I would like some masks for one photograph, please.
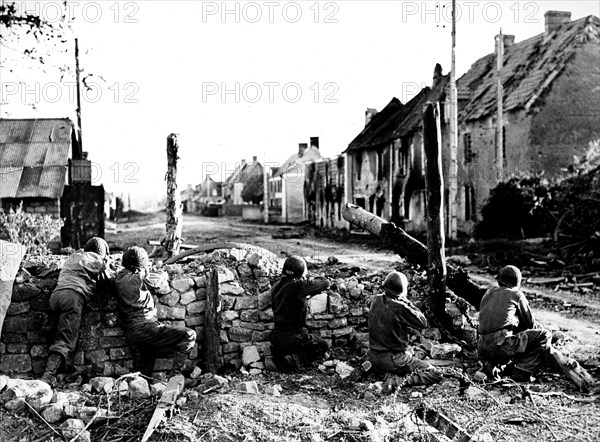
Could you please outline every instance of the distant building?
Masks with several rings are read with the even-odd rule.
[[[254,176],[263,176],[263,166],[257,161],[257,157],[254,155],[252,162],[248,164],[243,158],[234,171],[225,181],[222,186],[222,194],[225,204],[241,205],[245,203],[242,198],[242,192],[247,181]]]
[[[307,220],[307,210],[305,202],[304,186],[305,178],[305,167],[307,163],[318,160],[322,158],[319,148],[319,141],[318,137],[312,137],[310,146],[306,143],[300,143],[298,152],[289,157],[273,174],[268,180],[269,210],[270,219],[276,222],[289,223],[298,223]]]

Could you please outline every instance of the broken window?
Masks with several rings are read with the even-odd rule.
[[[383,150],[379,150],[377,153],[377,180],[379,181],[383,180],[384,174],[384,157]]]
[[[464,159],[465,164],[473,162],[472,161],[474,154],[473,155],[472,140],[471,133],[466,133],[463,135]]]
[[[474,188],[472,185],[465,185],[464,188],[465,196],[464,200],[465,202],[464,206],[465,210],[465,221],[476,221],[475,195]]]
[[[401,146],[399,154],[400,157],[399,162],[399,175],[403,176],[407,175],[408,171],[408,163],[410,144],[409,139],[406,137],[401,139]]]

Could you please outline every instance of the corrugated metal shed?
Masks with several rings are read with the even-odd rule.
[[[71,147],[73,124],[69,119],[0,119],[0,198],[26,198],[31,197],[54,198],[60,198],[63,192]]]

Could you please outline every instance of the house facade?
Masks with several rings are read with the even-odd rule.
[[[304,186],[306,173],[306,164],[318,160],[322,158],[319,148],[319,141],[318,137],[311,137],[310,147],[307,143],[299,143],[298,152],[289,157],[276,171],[268,181],[269,215],[269,219],[275,222],[286,223],[299,223],[307,220],[307,210]]]
[[[242,194],[245,184],[251,179],[258,176],[262,177],[264,172],[262,164],[259,163],[256,156],[254,156],[252,162],[247,163],[245,159],[242,159],[240,164],[237,165],[234,171],[225,181],[222,185],[222,194],[225,204],[230,205],[241,205],[245,204],[242,197]]]

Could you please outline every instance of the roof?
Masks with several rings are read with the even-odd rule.
[[[62,119],[0,119],[0,198],[25,198],[29,197],[60,198],[63,192],[72,139],[73,123],[67,118]]]
[[[240,182],[244,183],[251,177],[255,175],[262,175],[263,171],[262,165],[259,162],[255,161],[250,163],[245,163],[238,165],[232,174],[228,176],[223,184],[225,186],[229,186]]]
[[[433,89],[428,87],[424,88],[412,99],[407,103],[403,105],[395,96],[382,111],[373,116],[371,120],[362,131],[349,145],[345,152],[368,148],[372,148],[384,145],[391,142],[396,139],[409,134],[419,129],[422,124],[422,107],[429,101],[438,101],[443,99],[444,91],[449,79],[448,75],[442,77],[440,81],[436,83]]]
[[[276,178],[281,176],[287,172],[293,172],[295,168],[292,166],[295,164],[300,164],[323,158],[318,147],[313,146],[309,146],[303,153],[301,157],[298,152],[289,157],[277,170],[273,175],[272,178]]]
[[[562,71],[581,45],[589,41],[600,42],[600,18],[593,16],[589,16],[565,24],[558,30],[548,35],[543,33],[505,48],[503,69],[501,75],[504,92],[504,110],[529,109],[548,89],[553,81]],[[470,100],[460,107],[459,118],[463,121],[480,119],[496,112],[496,57],[494,52],[477,60],[471,67],[457,82],[459,96],[468,96]]]

